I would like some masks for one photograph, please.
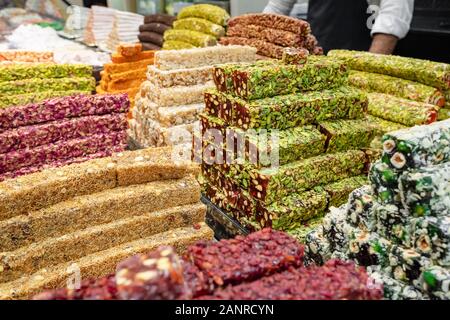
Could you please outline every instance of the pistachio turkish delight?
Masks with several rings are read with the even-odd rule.
[[[380,93],[368,93],[369,101],[369,105],[368,110],[371,115],[390,121],[396,122],[408,126],[420,125],[433,123],[437,120],[439,108],[435,105],[418,102]]]
[[[445,63],[434,62],[426,60],[390,55],[377,54],[366,52],[342,50],[330,50],[329,56],[341,59],[352,69],[389,75],[395,77],[418,82],[428,86],[435,87],[447,91],[450,87],[450,65]]]
[[[36,92],[16,95],[4,94],[0,94],[0,109],[3,108],[13,106],[19,106],[27,104],[40,102],[47,99],[52,98],[83,94],[87,95],[91,94],[91,91],[66,90],[68,91],[50,91]]]
[[[339,87],[346,83],[348,74],[344,64],[330,60],[308,62],[305,66],[301,67],[294,65],[288,65],[282,64],[260,67],[254,67],[248,70],[238,70],[233,73],[234,86],[236,95],[247,100],[252,100],[305,91],[330,89]]]
[[[298,48],[285,48],[283,52],[282,60],[284,64],[301,65],[299,66],[304,65],[307,61],[309,54],[307,50],[306,49]]]
[[[328,205],[329,206],[339,207],[347,202],[349,196],[352,191],[361,187],[367,184],[367,178],[364,176],[359,176],[355,177],[351,177],[325,186],[323,188],[327,193],[329,198]]]
[[[281,15],[273,14],[266,14],[247,14],[238,16],[233,18],[228,21],[228,26],[233,27],[237,25],[255,25],[282,30],[288,31],[301,36],[306,36],[311,32],[309,24],[306,21],[285,16]]]
[[[450,300],[450,291],[449,287],[450,279],[450,269],[438,266],[432,266],[424,270],[420,278],[420,282],[423,289],[427,292],[434,298],[442,300]]]
[[[195,5],[186,7],[181,10],[177,16],[177,20],[188,18],[193,18],[191,17],[205,19],[216,24],[221,26],[225,26],[227,22],[230,17],[228,13],[224,9],[214,5],[206,4]]]
[[[447,110],[447,108],[440,109],[438,115],[438,119],[436,120],[441,121],[445,120],[450,119],[450,106]]]
[[[275,202],[281,198],[288,195],[293,192],[299,192],[307,190],[319,185],[328,184],[346,178],[359,175],[363,172],[365,159],[364,153],[360,151],[349,151],[344,153],[328,154],[288,164],[275,169],[273,168],[265,168],[258,171],[250,171],[250,191],[253,197],[267,204]]]
[[[0,82],[0,94],[9,94],[14,95],[25,94],[36,91],[77,91],[75,90],[84,91],[89,91],[91,92],[95,90],[95,78],[57,78],[41,79],[35,78],[33,79],[28,79],[5,82]]]
[[[163,51],[164,50],[176,50],[191,49],[196,48],[196,46],[188,42],[175,40],[165,40],[163,46],[161,47]]]
[[[383,158],[383,162],[396,169],[401,170],[409,168],[419,168],[423,166],[435,165],[450,161],[450,119],[432,124],[428,126],[417,126],[409,129],[401,130],[387,134],[383,138],[383,147],[384,151]]]
[[[173,27],[175,29],[182,29],[195,31],[211,35],[217,38],[223,37],[225,34],[225,28],[222,26],[214,23],[205,19],[192,17],[193,18],[186,18],[175,21]]]
[[[402,129],[406,129],[407,127],[401,124],[382,119],[382,118],[375,117],[371,115],[367,115],[367,121],[372,125],[376,126],[378,131],[383,135],[389,132],[393,131],[397,131]]]
[[[88,78],[92,77],[92,67],[87,65],[52,64],[13,64],[15,65],[0,66],[0,82],[4,82],[28,79],[40,79],[63,78]]]
[[[442,108],[446,102],[442,92],[432,87],[415,82],[385,75],[376,73],[371,73],[359,71],[351,71],[349,78],[349,83],[352,85],[371,92],[378,92],[393,95],[398,97],[425,103],[437,105]]]
[[[167,71],[161,70],[152,65],[148,67],[147,79],[159,87],[187,86],[202,84],[206,83],[213,80],[212,74],[213,68],[212,66],[208,66],[195,68],[172,70]]]
[[[294,229],[288,231],[287,233],[298,240],[301,243],[306,243],[306,241],[307,235],[321,225],[322,221],[322,217],[318,217],[307,221],[300,226]]]
[[[189,43],[196,47],[204,47],[213,46],[217,44],[216,38],[210,35],[195,31],[190,30],[173,29],[167,30],[164,34],[164,41],[181,41]]]

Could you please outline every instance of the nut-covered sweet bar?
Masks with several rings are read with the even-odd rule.
[[[394,168],[401,170],[409,168],[419,168],[424,166],[435,165],[450,161],[449,145],[450,141],[450,119],[445,121],[437,122],[427,126],[417,126],[412,128],[389,133],[383,137],[383,162]]]
[[[319,227],[322,223],[322,217],[318,217],[307,221],[300,226],[294,229],[288,231],[287,233],[298,240],[301,243],[306,243],[306,238],[308,234],[312,232]]]
[[[352,177],[324,186],[323,189],[327,192],[329,199],[328,206],[339,207],[347,202],[349,196],[353,190],[360,188],[368,183],[367,176],[358,176],[356,177]]]
[[[326,146],[326,151],[331,153],[336,152],[340,152],[352,149],[360,149],[369,147],[374,138],[379,134],[377,127],[366,121],[366,118],[361,120],[339,120],[319,122],[318,127],[321,133],[327,137]]]
[[[342,59],[352,69],[369,72],[384,74],[399,78],[405,79],[418,82],[428,86],[435,87],[444,90],[450,89],[450,65],[445,63],[435,62],[407,57],[396,56],[392,55],[375,54],[366,52],[342,50],[330,50],[329,56]]]
[[[128,128],[126,114],[122,113],[100,116],[90,116],[45,123],[45,124],[22,127],[0,133],[0,153],[6,153],[23,149],[31,149],[39,146],[57,142],[80,138],[95,134],[105,134],[114,131],[123,131]]]
[[[246,100],[253,100],[287,94],[298,93],[303,91],[322,90],[336,88],[341,86],[346,83],[348,74],[344,64],[330,60],[308,62],[305,66],[301,67],[294,65],[288,65],[282,64],[260,67],[254,67],[248,70],[238,70],[233,73],[233,81],[236,95]]]
[[[374,208],[374,215],[376,219],[376,232],[380,235],[395,242],[395,240],[397,237],[397,233],[399,226],[405,226],[409,217],[408,213],[401,209],[401,206],[392,204],[388,204],[378,203]]]
[[[323,121],[339,119],[357,119],[362,118],[366,114],[368,102],[366,94],[358,89],[354,89],[350,87],[341,87],[333,90],[312,91],[301,94],[292,94],[257,100],[246,102],[236,98],[231,100],[233,106],[233,125],[243,129],[277,129],[282,130],[314,123],[318,121]]]
[[[352,262],[342,262],[338,260],[331,260],[321,267],[314,266],[307,268],[293,269],[267,277],[261,279],[253,282],[241,284],[236,286],[230,286],[222,290],[218,290],[211,296],[202,297],[202,299],[209,300],[378,300],[382,299],[383,293],[381,285],[375,285],[369,286],[369,278],[364,269],[357,266]]]
[[[389,253],[389,257],[388,260],[390,269],[392,270],[391,273],[394,279],[407,282],[415,280],[419,278],[423,271],[430,267],[432,263],[430,259],[426,258],[416,251],[412,249],[407,249],[399,246],[393,245]]]
[[[385,203],[400,204],[401,198],[400,200],[399,185],[398,185],[401,173],[391,167],[387,164],[382,161],[377,161],[371,166],[369,174],[369,179],[372,184],[374,191],[377,196],[378,201]]]
[[[423,271],[422,276],[421,274],[420,282],[425,291],[429,293],[433,297],[442,300],[450,300],[450,291],[447,284],[449,283],[450,279],[450,269],[438,266],[432,266]]]
[[[443,107],[445,103],[445,99],[442,92],[433,87],[421,84],[416,82],[398,78],[376,73],[371,73],[359,71],[351,71],[349,77],[349,83],[352,85],[371,92],[378,92],[392,95],[407,99],[430,104],[438,105],[439,107]]]
[[[278,59],[282,59],[284,47],[260,39],[254,38],[235,37],[231,37],[227,36],[220,39],[219,43],[224,46],[234,45],[245,46],[250,46],[256,48],[259,55],[272,58]]]
[[[205,19],[192,17],[193,18],[185,18],[174,22],[173,27],[175,29],[182,29],[195,31],[214,36],[215,38],[219,38],[225,36],[225,28],[222,26],[214,23]]]
[[[23,94],[16,95],[4,94],[0,94],[0,109],[12,106],[19,106],[32,103],[37,103],[50,98],[62,97],[66,96],[86,94],[84,95],[90,95],[91,91],[66,90],[68,91],[51,91],[35,92]]]
[[[61,141],[54,143],[37,147],[32,149],[26,149],[14,151],[0,155],[0,173],[11,172],[26,167],[37,166],[55,161],[61,161],[107,150],[115,146],[122,146],[124,149],[127,144],[127,136],[125,131],[112,132],[92,135],[88,137],[78,138],[65,141]]]
[[[289,64],[302,66],[302,65],[306,64],[309,54],[308,50],[301,48],[285,48],[283,52],[282,60],[284,64]]]
[[[167,71],[161,70],[152,65],[148,67],[147,79],[152,82],[156,85],[160,87],[187,86],[202,84],[209,82],[213,80],[212,74],[213,68],[212,66],[207,66],[195,68],[172,70]]]
[[[171,70],[193,68],[236,62],[251,62],[256,60],[256,49],[249,47],[233,46],[222,47],[218,46],[213,47],[192,49],[188,50],[172,51],[157,51],[155,54],[155,66],[162,70]]]
[[[32,79],[69,78],[88,78],[92,77],[92,67],[87,65],[54,64],[13,64],[15,65],[0,66],[0,82],[14,81],[28,79]]]
[[[348,245],[348,254],[350,258],[356,260],[360,265],[365,266],[379,265],[385,268],[389,263],[389,255],[392,248],[392,243],[386,239],[381,237],[376,233],[371,233],[363,230],[355,229],[355,231],[350,233]]]
[[[164,41],[181,41],[189,43],[196,47],[204,47],[213,46],[217,44],[216,38],[210,35],[195,31],[187,30],[172,29],[168,30],[164,34]]]
[[[331,250],[330,245],[327,239],[323,234],[323,231],[321,227],[319,227],[306,235],[305,257],[305,264],[309,266],[310,265],[322,265],[331,258]]]
[[[192,123],[198,120],[199,116],[204,110],[204,104],[193,104],[191,105],[180,106],[172,107],[166,107],[158,108],[157,112],[157,116],[156,120],[163,126],[169,127]]]
[[[435,105],[418,102],[380,93],[368,93],[369,101],[369,105],[368,110],[371,115],[390,121],[396,122],[409,127],[417,125],[429,124],[434,122],[437,120],[439,107]]]
[[[251,182],[250,185],[250,192],[252,196],[266,204],[269,204],[277,201],[293,192],[299,192],[307,190],[319,185],[323,185],[338,181],[338,180],[362,174],[365,162],[365,154],[361,151],[349,151],[344,153],[328,154],[284,165],[277,169],[267,168],[252,172],[249,172]]]
[[[376,223],[372,213],[372,209],[374,205],[374,196],[372,188],[369,186],[365,186],[355,190],[350,194],[347,206],[346,207],[346,212],[347,216],[346,221],[355,227],[368,231],[373,231]]]
[[[9,129],[52,121],[68,118],[95,115],[102,115],[112,113],[125,113],[129,111],[130,103],[128,97],[122,93],[117,95],[81,95],[51,99],[40,103],[24,105],[0,110],[0,132]]]
[[[165,40],[163,46],[162,45],[162,50],[174,50],[193,49],[197,47],[192,44],[184,41],[169,40]]]
[[[394,279],[380,270],[370,272],[370,276],[373,281],[378,284],[383,285],[384,297],[385,299],[396,300],[415,300],[413,301],[422,300],[427,300],[430,298],[415,287],[407,284],[404,282]]]
[[[271,28],[288,31],[301,36],[307,36],[310,32],[310,26],[306,21],[285,16],[281,15],[273,14],[245,14],[233,18],[228,21],[228,26],[233,27],[237,25],[257,25],[262,26],[267,28]]]
[[[181,10],[177,16],[177,20],[188,18],[200,18],[205,19],[214,23],[221,26],[225,26],[227,22],[230,17],[226,10],[218,6],[207,4],[201,4],[199,5],[195,5],[186,7]]]
[[[385,134],[389,132],[396,131],[403,129],[406,129],[407,127],[401,124],[382,119],[382,118],[375,117],[371,115],[367,115],[367,120],[371,125],[375,125],[380,133]]]
[[[25,94],[36,91],[84,91],[89,91],[91,92],[95,90],[95,78],[77,78],[48,78],[42,79],[36,78],[4,82],[0,82],[0,94],[9,94],[14,95]]]

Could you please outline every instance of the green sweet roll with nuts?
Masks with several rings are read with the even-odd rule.
[[[34,65],[18,64],[12,64],[14,65],[0,66],[0,82],[13,81],[18,80],[43,78],[41,79],[58,78],[68,78],[75,77],[73,78],[92,77],[93,67],[86,65],[53,64],[38,64]]]
[[[355,149],[365,148],[369,147],[374,138],[379,134],[377,127],[369,122],[365,119],[359,120],[339,120],[319,122],[318,127],[322,134],[327,135],[326,148],[326,152],[332,153]]]
[[[77,90],[82,91],[87,91],[91,92],[95,90],[95,78],[55,78],[53,79],[29,79],[4,82],[0,82],[0,95],[8,94],[13,95],[17,95],[45,91],[73,91]]]
[[[50,91],[36,92],[24,94],[15,95],[5,94],[0,94],[0,109],[12,106],[18,106],[25,105],[31,103],[35,103],[43,101],[47,99],[51,98],[83,94],[88,95],[92,93],[92,91],[87,91],[69,90],[67,91]]]
[[[443,107],[445,103],[445,98],[442,92],[436,88],[412,81],[375,73],[371,73],[359,71],[351,71],[349,77],[349,83],[352,85],[364,90],[371,92],[376,92],[393,95],[398,97],[420,102],[436,105],[440,107]]]
[[[350,234],[347,251],[349,258],[356,260],[360,266],[366,266],[379,265],[383,267],[387,266],[389,263],[389,254],[393,244],[388,240],[375,233],[355,229],[356,231]]]
[[[423,271],[420,278],[420,283],[422,288],[432,297],[436,299],[443,300],[450,300],[450,269],[447,267],[435,266],[431,266]]]
[[[327,208],[327,192],[323,191],[309,191],[302,194],[295,193],[279,199],[279,201],[267,206],[260,202],[257,203],[257,215],[256,219],[260,224],[262,228],[270,227],[276,230],[285,231],[291,230],[299,227],[307,221],[313,218],[323,215]]]
[[[265,205],[269,205],[292,193],[297,193],[312,189],[317,186],[331,183],[348,177],[361,175],[364,169],[365,157],[364,152],[353,150],[344,153],[328,154],[295,162],[276,168],[266,168],[259,170],[253,170],[249,172],[250,180],[250,194],[256,199],[260,200]]]
[[[299,241],[300,243],[304,244],[308,243],[306,241],[307,235],[314,231],[316,229],[321,226],[323,219],[322,217],[317,217],[303,223],[302,225],[294,229],[287,231],[287,233]]]
[[[385,134],[389,132],[396,131],[407,128],[407,126],[397,123],[382,119],[371,115],[367,115],[367,121],[371,124],[376,126],[378,130],[381,134]]]
[[[363,118],[367,111],[368,100],[366,94],[358,89],[344,86],[333,90],[313,91],[302,94],[293,94],[245,102],[241,99],[237,98],[232,98],[233,110],[233,125],[245,130],[250,129],[276,129],[283,130],[302,126],[320,121],[343,119],[356,119]]]
[[[450,162],[433,166],[420,168],[415,170],[407,171],[400,176],[399,185],[401,199],[404,206],[406,208],[416,216],[441,216],[450,215]]]
[[[177,41],[186,42],[196,47],[203,47],[214,46],[217,44],[217,40],[213,36],[199,32],[195,31],[187,30],[181,30],[169,29],[164,34],[164,41]]]
[[[398,205],[401,204],[401,200],[400,196],[399,185],[398,185],[401,174],[398,170],[392,168],[386,164],[381,161],[375,162],[370,169],[369,178],[378,201],[384,204],[394,204]]]
[[[305,49],[301,48],[296,48],[288,47],[290,48],[285,48],[283,51],[282,62],[286,64],[296,65],[301,66],[307,63],[309,54],[309,51]]]
[[[371,115],[390,121],[396,122],[408,126],[428,124],[435,122],[438,116],[439,107],[430,104],[422,103],[393,96],[379,93],[368,93],[369,101],[369,105],[368,110]]]
[[[196,46],[190,43],[183,41],[167,40],[166,42],[165,40],[162,49],[163,50],[174,50],[191,49],[196,48]]]
[[[383,138],[383,154],[382,161],[393,168],[400,170],[404,170],[410,168],[419,168],[425,166],[436,165],[450,161],[450,119],[445,121],[437,122],[427,126],[417,126],[409,129],[401,130],[387,134]]]
[[[343,50],[331,50],[328,54],[328,56],[342,59],[351,69],[382,74],[418,82],[423,84],[443,90],[450,90],[450,66],[449,64],[398,56],[390,55],[375,54],[366,52]]]
[[[219,38],[225,36],[225,28],[222,26],[214,23],[205,19],[200,18],[196,18],[186,18],[175,21],[173,25],[173,29],[182,29],[195,31],[211,35],[218,39]]]
[[[353,190],[360,188],[368,183],[367,176],[356,176],[358,177],[353,177],[341,180],[335,183],[324,186],[323,188],[327,193],[329,198],[328,205],[330,207],[339,207],[347,203],[349,196]]]
[[[179,13],[177,17],[178,20],[194,17],[198,18],[202,18],[221,26],[225,26],[230,17],[226,10],[218,6],[207,4],[200,4],[198,5],[194,5],[183,8]]]
[[[247,70],[237,70],[232,73],[234,87],[236,95],[246,100],[252,100],[308,91],[313,91],[337,88],[347,83],[348,77],[348,71],[346,66],[342,63],[331,60],[326,60],[322,61],[315,61],[309,62],[303,66],[289,65],[284,64],[256,67],[251,68]]]
[[[389,268],[394,279],[406,282],[411,282],[419,279],[423,271],[432,266],[432,261],[428,258],[422,255],[418,252],[412,249],[403,248],[402,246],[393,245],[390,250],[389,255]]]

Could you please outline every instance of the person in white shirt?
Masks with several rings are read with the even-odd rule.
[[[394,51],[398,41],[406,36],[409,30],[413,14],[414,0],[309,0],[308,19],[311,25],[312,31],[326,52],[332,49],[339,49],[368,50],[375,53],[390,54]],[[266,13],[273,13],[285,15],[289,14],[297,0],[270,0],[264,11]]]

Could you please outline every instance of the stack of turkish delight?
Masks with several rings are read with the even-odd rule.
[[[213,65],[236,62],[250,62],[256,60],[256,50],[250,47],[236,46],[223,47],[217,46],[215,47],[178,50],[155,51],[155,64],[148,67],[147,81],[142,84],[141,89],[136,98],[136,104],[130,124],[130,136],[142,146],[182,145],[183,144],[192,145],[192,133],[198,130],[198,115],[204,110],[203,97],[204,91],[213,87]]]
[[[391,122],[387,132],[400,129],[398,125],[409,127],[431,123],[437,120],[444,120],[450,118],[450,107],[447,102],[446,94],[450,89],[450,65],[443,63],[398,56],[373,54],[366,52],[339,50],[333,50],[329,52],[329,56],[343,60],[352,70],[349,78],[350,84],[369,92],[369,113],[374,116],[371,121],[382,126],[386,126],[386,121]]]
[[[166,50],[188,49],[198,47],[206,47],[216,45],[219,38],[225,35],[225,27],[227,22],[230,17],[226,10],[217,6],[209,4],[199,4],[186,7],[181,10],[177,16],[177,20],[173,22],[173,29],[167,30],[164,34],[164,43],[162,48]]]
[[[319,55],[323,54],[322,48],[318,46],[317,40],[311,33],[309,24],[305,21],[299,19],[273,14],[248,14],[229,19],[226,37],[221,38],[220,43],[224,45],[249,45],[257,48],[260,55],[273,58],[281,59],[285,48],[303,48],[307,50],[312,54]]]
[[[99,87],[97,85],[97,93],[109,93],[113,94],[118,93],[124,93],[128,94],[131,104],[131,110],[134,106],[135,95],[139,92],[140,85],[145,81],[146,77],[147,67],[153,64],[154,52],[152,51],[142,51],[142,46],[139,42],[135,44],[127,44],[119,45],[116,52],[111,55],[112,63],[106,64],[104,65],[104,69],[101,74],[102,76]]]
[[[107,47],[109,51],[114,51],[118,45],[126,43],[133,43],[138,42],[139,26],[143,24],[144,20],[144,16],[137,14],[128,12],[120,11],[115,11],[114,16],[114,20],[112,28],[107,40]]]
[[[176,19],[176,17],[164,14],[155,14],[144,17],[144,24],[139,27],[139,33],[138,37],[143,46],[144,50],[159,50],[162,48],[164,41],[164,33],[173,27],[173,24]]]
[[[67,96],[73,94],[91,94],[95,89],[95,80],[92,75],[92,67],[86,65],[44,64],[43,63],[33,64],[14,63],[4,65],[0,63],[0,109],[37,102],[50,98],[55,97]]]
[[[285,53],[285,61],[259,61],[252,64],[237,64],[215,67],[214,74],[216,89],[205,93],[206,110],[201,116],[202,134],[194,139],[195,161],[202,160],[202,176],[200,180],[204,187],[204,193],[212,202],[230,214],[250,230],[258,230],[267,227],[290,232],[304,238],[304,229],[309,227],[309,222],[323,216],[329,206],[342,206],[352,190],[367,183],[364,175],[375,151],[368,148],[379,131],[365,119],[368,101],[365,93],[347,85],[348,71],[343,63],[322,57],[312,56],[305,64],[303,50],[290,50]],[[301,60],[304,64],[298,65]]]
[[[110,155],[114,152],[123,151],[127,144],[127,119],[126,114],[129,109],[129,99],[124,95],[111,96],[107,95],[76,95],[66,97],[50,99],[39,103],[0,109],[0,181],[22,175],[35,172],[47,167],[55,167]]]
[[[106,43],[113,27],[114,22],[114,18],[116,10],[109,8],[101,6],[92,6],[90,11],[86,28],[84,32],[83,39],[84,43],[91,45],[95,45],[99,46]]]
[[[58,168],[54,168],[0,182],[0,299],[24,299],[49,289],[65,286],[74,274],[80,274],[84,279],[104,277],[116,271],[116,267],[119,262],[137,254],[143,254],[162,246],[173,246],[179,254],[184,253],[188,246],[200,241],[213,240],[213,232],[205,223],[206,206],[200,202],[200,187],[195,178],[199,168],[190,161],[176,156],[171,148],[153,148],[117,153],[110,157],[92,160]],[[90,110],[100,110],[108,105],[105,101],[94,104],[85,101]]]
[[[184,257],[177,256],[172,247],[161,247],[147,254],[133,257],[120,263],[115,274],[98,280],[90,280],[83,282],[80,288],[76,290],[61,289],[47,292],[34,296],[38,300],[70,300],[99,299],[118,300],[176,300],[180,299],[256,300],[377,300],[382,298],[381,286],[371,283],[365,270],[351,263],[332,261],[321,267],[303,267],[303,247],[294,239],[283,233],[267,229],[260,232],[230,240],[223,240],[217,243],[211,242],[201,242],[189,247]]]
[[[384,150],[381,159],[372,166],[369,176],[371,185],[356,190],[352,193],[346,206],[331,211],[325,218],[322,225],[306,236],[308,262],[321,264],[330,259],[336,258],[353,260],[362,266],[366,266],[375,280],[384,283],[385,297],[391,299],[450,299],[450,245],[450,119],[427,126],[419,126],[390,133],[384,136],[383,141]]]

